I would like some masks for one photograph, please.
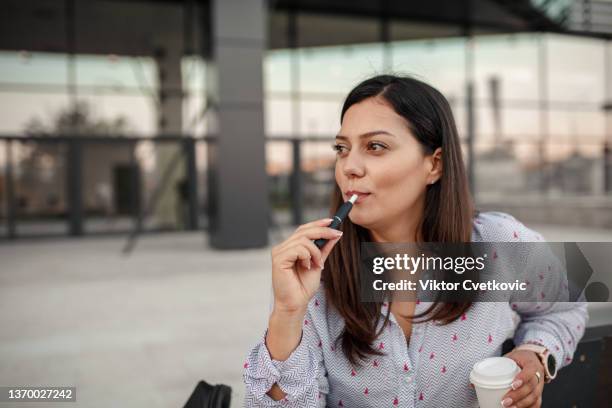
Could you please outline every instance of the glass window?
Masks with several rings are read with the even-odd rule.
[[[328,47],[307,48],[299,50],[300,72],[300,91],[306,93],[336,94],[343,97],[356,85],[361,81],[373,75],[380,74],[383,68],[383,47],[379,44],[361,44],[363,45]]]
[[[605,41],[601,40],[555,35],[547,35],[547,48],[549,80],[549,98],[554,101],[591,103],[599,105],[603,102],[605,93],[604,76]]]
[[[391,47],[393,66],[393,71],[399,73],[413,75],[437,88],[449,99],[456,98],[462,98],[465,93],[465,40],[455,38],[453,39],[429,40],[401,41],[393,43]]]
[[[479,36],[475,39],[474,50],[474,72],[476,84],[476,98],[480,100],[492,100],[495,94],[502,102],[507,100],[526,101],[533,101],[538,100],[538,41],[537,36],[530,34],[515,34],[513,35],[501,35]]]

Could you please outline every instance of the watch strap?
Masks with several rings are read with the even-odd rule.
[[[545,382],[548,383],[555,378],[556,374],[551,376],[548,365],[548,360],[550,353],[548,349],[542,345],[530,343],[526,343],[517,347],[516,349],[521,350],[531,351],[536,353],[542,364],[544,368],[544,372]]]

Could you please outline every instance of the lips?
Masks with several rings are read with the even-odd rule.
[[[361,202],[371,194],[371,193],[359,191],[351,190],[350,190],[345,193],[346,194],[346,198],[348,201],[353,194],[357,194],[358,196],[358,200],[357,198],[356,204]]]

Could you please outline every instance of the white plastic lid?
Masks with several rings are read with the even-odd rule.
[[[521,370],[514,360],[504,357],[491,357],[478,362],[474,365],[470,375],[470,380],[474,385],[487,388],[505,388],[510,386],[514,378]]]

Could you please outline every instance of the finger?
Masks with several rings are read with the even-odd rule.
[[[505,406],[513,406],[518,408],[527,407],[531,405],[536,401],[537,395],[537,379],[534,373],[533,378],[530,379],[515,390],[507,393],[502,400],[502,402],[508,399],[512,399],[511,403],[506,403]]]
[[[323,266],[330,253],[334,247],[341,238],[341,236],[338,236],[338,237],[331,239],[321,248],[322,258],[322,266]]]
[[[540,408],[542,405],[542,401],[543,389],[545,384],[543,379],[537,384],[536,388],[537,388],[536,392],[537,396],[538,396],[535,404],[534,405],[535,408]]]
[[[526,408],[531,407],[536,403],[539,396],[534,388],[534,391],[529,394],[519,401],[513,404],[514,407],[519,408]]]
[[[502,401],[508,398],[514,402],[518,402],[530,394],[537,384],[537,379],[535,375],[536,370],[535,366],[531,364],[527,364],[515,378],[512,384],[513,389],[508,392],[502,399]]]
[[[307,228],[318,226],[327,226],[332,222],[332,218],[324,218],[300,225],[296,230],[296,231],[300,231]]]
[[[314,265],[320,269],[323,265],[322,253],[320,249],[309,239],[303,236],[298,243],[305,246],[311,255],[312,260]]]
[[[327,239],[331,239],[342,235],[342,231],[337,230],[332,228],[319,226],[317,227],[311,227],[303,230],[296,234],[295,239],[305,237],[311,240],[314,240],[322,238]]]
[[[311,256],[309,251],[305,247],[301,245],[295,245],[284,250],[283,254],[282,259],[285,259],[283,263],[287,266],[292,265],[296,263],[300,263],[305,269],[310,269],[311,260]]]
[[[319,239],[323,239],[330,240],[343,235],[341,231],[326,227],[311,227],[310,229],[306,229],[297,234],[289,239],[286,244],[287,247],[291,247],[297,243],[302,243],[304,238],[311,241],[311,242]]]
[[[293,246],[294,243],[302,237],[314,234],[311,232],[304,234],[305,231],[312,231],[313,228],[321,230],[328,230],[335,231],[334,229],[328,228],[322,224],[328,225],[331,223],[331,219],[323,219],[299,226],[287,239],[278,245],[279,249],[283,250],[282,249]],[[321,237],[315,237],[317,238],[312,238],[313,240]]]

